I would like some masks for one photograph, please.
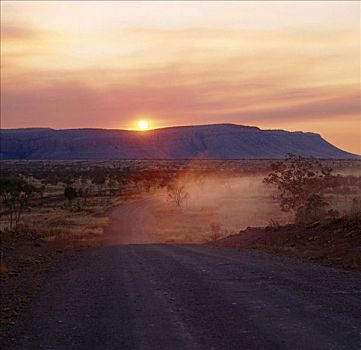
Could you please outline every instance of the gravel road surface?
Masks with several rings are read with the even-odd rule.
[[[182,245],[140,244],[136,245],[111,245],[92,248],[82,252],[75,258],[63,264],[61,268],[50,276],[24,319],[24,326],[19,333],[16,349],[75,349],[80,350],[105,349],[206,349],[342,349],[349,350],[361,348],[361,273],[323,267],[284,257],[253,251],[236,251],[229,249],[218,249],[194,245]]]

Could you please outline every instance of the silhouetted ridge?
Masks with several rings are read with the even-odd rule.
[[[330,144],[319,135],[314,133],[296,132],[290,132],[282,130],[262,130],[256,127],[228,124],[184,126],[150,130],[146,132],[123,130],[91,129],[74,129],[58,130],[46,128],[12,129],[1,130],[1,159],[52,159],[56,160],[77,159],[215,159],[272,159],[283,158],[289,153],[320,158],[358,158],[359,156],[346,152]]]

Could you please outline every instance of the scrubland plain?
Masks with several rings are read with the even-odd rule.
[[[264,183],[263,179],[270,170],[271,160],[209,161],[184,161],[3,161],[2,166],[2,176],[19,176],[36,187],[39,191],[22,210],[22,216],[16,228],[16,232],[31,233],[47,240],[75,239],[84,240],[112,232],[112,237],[121,243],[162,242],[204,242],[236,233],[248,227],[263,227],[276,224],[281,225],[293,222],[292,214],[283,212],[274,198],[275,188]],[[353,199],[361,197],[360,182],[361,164],[359,160],[326,160],[322,162],[334,170],[334,175],[338,180],[338,185],[329,195],[332,208],[337,209],[341,215],[346,213],[351,209]],[[1,212],[1,231],[8,232],[8,209],[3,205]],[[75,190],[74,198],[67,198],[64,194],[67,187]]]
[[[0,217],[1,241],[1,271],[3,298],[2,323],[5,339],[9,340],[18,316],[26,307],[51,270],[79,251],[94,246],[152,243],[186,243],[207,244],[211,247],[221,247],[264,250],[309,259],[329,265],[359,269],[361,263],[357,253],[360,247],[361,181],[361,160],[321,160],[323,168],[333,168],[332,185],[324,192],[333,216],[306,223],[299,222],[295,226],[295,212],[281,210],[277,188],[263,181],[271,171],[272,160],[256,160],[212,161],[199,160],[165,161],[130,161],[2,161],[1,166],[1,177],[5,185],[15,179],[29,187],[19,195],[3,190]]]

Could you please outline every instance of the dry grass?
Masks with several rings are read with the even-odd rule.
[[[37,237],[49,242],[80,239],[84,240],[88,238],[100,237],[103,233],[103,228],[108,222],[110,209],[120,203],[120,198],[106,198],[98,197],[88,201],[87,205],[79,210],[74,207],[70,207],[60,199],[57,203],[52,203],[51,206],[44,205],[42,208],[35,208],[28,212],[24,213],[21,222],[16,229],[17,233],[24,235],[28,235]],[[5,231],[8,225],[7,218],[3,216],[0,221],[0,230]]]

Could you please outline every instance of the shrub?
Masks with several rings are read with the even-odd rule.
[[[174,202],[179,208],[188,197],[189,199],[189,193],[185,191],[185,187],[182,185],[176,185],[172,184],[174,185],[168,185],[167,188],[168,196],[169,200],[173,202]]]
[[[312,194],[308,199],[305,206],[298,209],[296,213],[296,223],[310,223],[322,220],[323,219],[340,216],[337,210],[332,209],[326,210],[329,205],[323,198],[318,195]]]
[[[72,200],[76,198],[78,194],[75,188],[74,188],[70,186],[66,186],[64,190],[64,195],[67,200],[68,200],[70,204]]]
[[[265,184],[270,184],[276,186],[277,190],[276,198],[279,202],[282,211],[286,212],[290,211],[294,213],[296,221],[311,221],[326,215],[326,213],[335,214],[335,212],[327,212],[326,208],[329,204],[326,198],[326,193],[327,189],[335,185],[334,177],[331,174],[333,169],[323,166],[321,162],[312,158],[305,158],[300,156],[288,155],[286,159],[272,164],[270,169],[272,170],[264,180]]]
[[[22,179],[17,177],[8,176],[0,177],[0,194],[2,202],[7,209],[9,213],[9,229],[11,230],[19,224],[22,214],[25,209],[31,205],[30,201],[34,194],[39,192],[38,188]]]
[[[106,177],[102,174],[101,173],[97,173],[92,179],[92,183],[96,185],[98,188],[98,194],[101,195],[103,188],[104,185],[106,181]]]

